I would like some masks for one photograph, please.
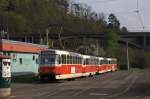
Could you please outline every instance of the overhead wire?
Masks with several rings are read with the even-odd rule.
[[[133,12],[136,13],[141,26],[140,27],[142,27],[142,31],[144,31],[146,27],[144,24],[143,19],[141,14],[142,11],[145,11],[146,9],[141,9],[139,8],[139,0],[136,0],[136,10]],[[88,0],[88,1],[91,1],[91,3],[108,3],[108,2],[114,2],[118,0],[96,0],[96,1],[93,1],[93,0]],[[116,13],[122,13],[122,14],[124,13],[127,14],[127,13],[132,13],[132,12],[116,12]],[[86,0],[87,1],[87,0]],[[147,9],[148,10],[148,9]]]
[[[139,0],[137,0],[136,7],[137,5],[136,11],[135,9],[135,14],[136,12],[140,23],[142,27],[142,31],[144,31],[146,27],[145,27],[142,17],[141,18],[141,13],[139,12],[141,12],[139,8]]]

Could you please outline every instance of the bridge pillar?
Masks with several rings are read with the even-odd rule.
[[[143,44],[145,48],[147,45],[147,39],[145,35],[143,37]]]
[[[147,46],[150,47],[150,36],[147,36]]]

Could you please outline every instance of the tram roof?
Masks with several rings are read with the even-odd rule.
[[[83,58],[90,58],[101,59],[101,58],[104,59],[101,57],[99,57],[87,55],[82,55]]]
[[[73,52],[66,51],[54,49],[50,49],[43,51],[46,52],[44,51],[50,52],[54,54],[58,54],[62,55],[63,54],[76,56],[81,56],[81,54]]]
[[[98,57],[99,60],[103,60],[105,58],[102,57]]]
[[[106,58],[108,61],[117,60],[116,58]]]

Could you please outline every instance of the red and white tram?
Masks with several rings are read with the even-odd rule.
[[[72,52],[57,50],[53,49],[49,49],[49,50],[42,51],[40,55],[39,75],[39,76],[41,80],[46,78],[47,79],[67,79],[80,77],[85,76],[91,76],[96,74],[97,73],[102,73],[106,72],[113,71],[117,70],[117,63],[116,65],[117,60],[114,58],[108,58],[98,57],[86,55],[84,55]]]
[[[41,79],[47,77],[57,79],[61,79],[74,78],[82,76],[82,58],[81,54],[65,51],[64,51],[49,49],[50,50],[42,51],[40,55],[40,59],[39,74]]]
[[[83,59],[83,64],[82,65],[83,69],[82,67],[83,72],[83,76],[90,76],[95,75],[98,71],[98,63],[99,65],[98,61],[99,63],[98,57],[90,56],[86,55],[82,55]]]

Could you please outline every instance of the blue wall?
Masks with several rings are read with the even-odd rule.
[[[11,64],[12,68],[11,66],[12,74],[14,76],[18,75],[33,74],[37,74],[38,72],[38,54],[28,53],[23,53],[15,52],[17,53],[13,52],[7,52],[3,53],[11,57]]]

